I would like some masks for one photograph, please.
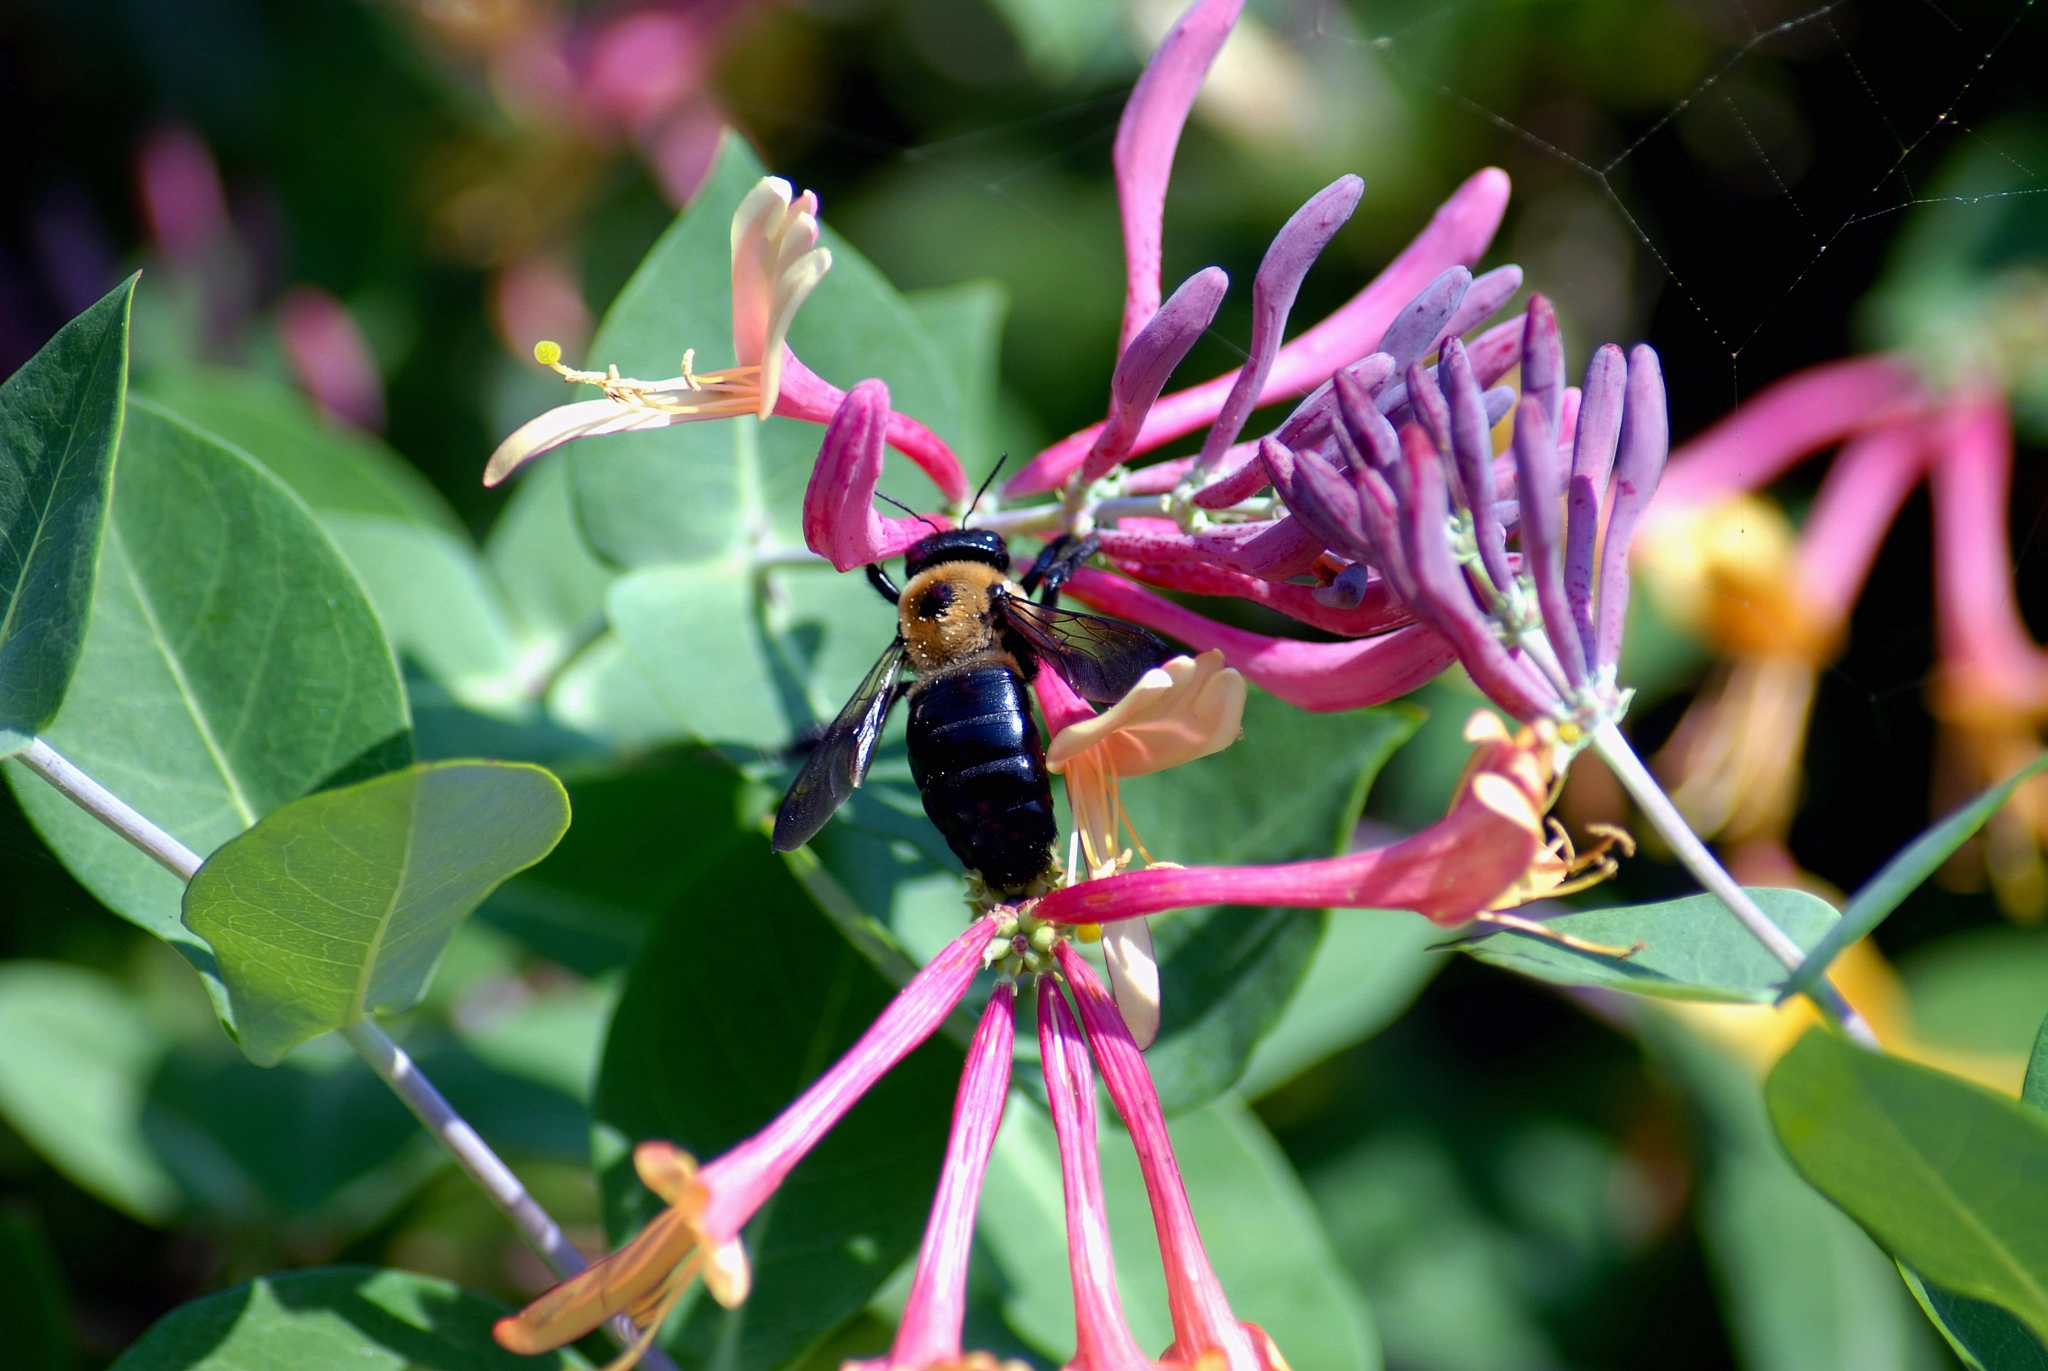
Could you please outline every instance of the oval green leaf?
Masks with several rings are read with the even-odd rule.
[[[409,718],[396,664],[373,609],[348,565],[302,503],[253,460],[145,400],[131,402],[121,446],[120,474],[81,662],[62,711],[43,735],[49,744],[193,850],[206,854],[278,806],[328,783],[410,762]],[[183,883],[14,763],[7,778],[33,824],[77,878],[108,907],[174,945],[211,977],[214,954],[178,920]]]
[[[332,1267],[277,1273],[188,1303],[162,1318],[115,1363],[115,1371],[241,1371],[254,1367],[290,1368],[294,1371],[551,1371],[588,1365],[570,1351],[525,1358],[502,1350],[491,1339],[490,1328],[506,1307],[438,1279],[407,1271]]]
[[[1459,949],[1492,964],[1558,984],[1599,986],[1659,997],[1713,1001],[1767,1003],[1775,999],[1786,968],[1760,945],[1714,895],[1703,894],[1665,902],[1575,911],[1543,921],[1548,929],[1602,946],[1624,949],[1640,944],[1640,949],[1624,959],[1572,948],[1551,939],[1508,929],[1459,943]],[[1816,896],[1794,889],[1748,888],[1755,902],[1803,949],[1815,948],[1837,921],[1836,911]]]
[[[1806,1179],[1864,1226],[1889,1252],[1947,1291],[2004,1306],[2040,1335],[2048,1334],[2048,1120],[2010,1100],[1938,1071],[1858,1048],[1820,1029],[1809,1031],[1779,1063],[1766,1084],[1766,1098],[1775,1131]]]
[[[137,1007],[133,993],[100,973],[64,964],[23,960],[0,965],[0,1114],[36,1151],[81,1188],[145,1222],[160,1223],[174,1217],[183,1204],[177,1185],[153,1152],[143,1131],[144,1103],[152,1075],[172,1045]]]
[[[129,316],[135,281],[133,276],[61,330],[0,387],[0,753],[19,751],[56,716],[82,652],[111,489],[114,456],[120,440],[127,378]]]
[[[568,797],[556,778],[540,767],[498,761],[427,763],[289,803],[216,851],[193,879],[184,898],[184,923],[214,947],[233,1005],[243,1047],[259,1064],[273,1063],[295,1044],[373,1014],[402,1012],[418,1002],[455,928],[498,884],[546,856],[569,825]]]

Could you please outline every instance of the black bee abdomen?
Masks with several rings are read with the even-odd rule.
[[[1057,831],[1043,749],[1024,682],[1006,665],[988,664],[940,674],[920,681],[911,693],[907,738],[910,765],[928,815],[965,866],[980,873],[987,886],[998,892],[1020,891],[1049,870]]]

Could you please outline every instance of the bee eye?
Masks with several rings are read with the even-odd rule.
[[[927,587],[919,594],[914,609],[915,617],[922,619],[936,619],[942,617],[954,601],[955,593],[952,586],[943,582],[938,582]]]

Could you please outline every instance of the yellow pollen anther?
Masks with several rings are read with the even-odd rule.
[[[554,367],[559,364],[562,356],[562,348],[557,342],[550,340],[543,340],[536,343],[533,350],[534,359],[543,366]]]

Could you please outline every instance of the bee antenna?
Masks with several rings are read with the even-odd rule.
[[[910,515],[914,518],[926,524],[936,533],[941,531],[938,525],[926,516],[900,501],[881,492],[875,492],[878,498]]]
[[[1008,453],[1000,454],[998,460],[985,479],[967,508],[968,513],[972,513],[1007,461]]]

